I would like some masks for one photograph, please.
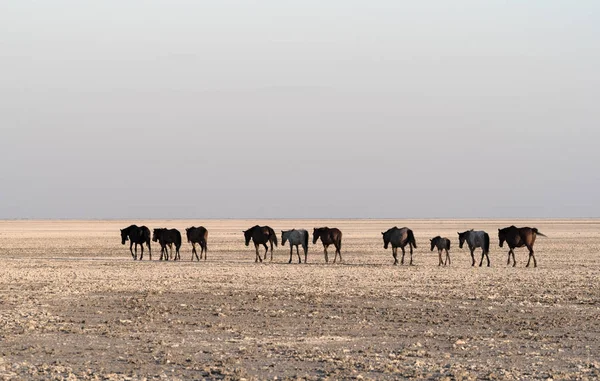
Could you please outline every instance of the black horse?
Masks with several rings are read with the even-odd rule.
[[[335,228],[321,227],[323,228],[314,228],[313,233],[313,244],[315,244],[320,237],[324,247],[324,254],[326,262],[328,263],[328,254],[327,249],[332,243],[336,249],[333,263],[335,263],[339,253],[340,261],[341,263],[342,259],[341,253],[342,241],[342,233],[339,229]]]
[[[265,261],[266,260],[269,249],[266,243],[270,243],[271,255],[271,262],[273,259],[273,243],[277,247],[278,243],[276,234],[272,228],[268,226],[260,226],[256,225],[243,232],[245,237],[245,245],[248,247],[251,239],[254,242],[256,254],[255,262],[263,261],[259,253],[258,247],[262,244],[266,249],[264,257]]]
[[[192,243],[192,262],[194,259],[194,254],[198,262],[202,257],[204,253],[204,260],[206,260],[208,231],[202,226],[198,227],[191,227],[186,229],[186,234],[188,242]],[[201,253],[199,259],[196,248],[197,243],[201,249]]]
[[[152,260],[151,251],[150,234],[150,230],[145,226],[139,227],[135,225],[132,225],[128,227],[120,230],[122,239],[122,243],[124,246],[127,240],[131,241],[130,242],[130,251],[132,256],[134,260],[137,260],[137,246],[140,245],[141,251],[140,260],[144,259],[143,258],[144,250],[143,244],[147,245],[149,252],[149,259]],[[132,248],[135,243],[135,255]]]
[[[171,259],[176,260],[180,259],[179,251],[182,243],[181,233],[177,229],[155,228],[153,232],[152,240],[155,242],[159,242],[161,246],[161,255],[160,260],[163,260],[164,255],[165,260],[169,260],[169,253],[167,247],[171,248]],[[175,257],[173,257],[172,252],[172,246],[174,243],[176,250]]]

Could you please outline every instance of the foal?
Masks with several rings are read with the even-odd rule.
[[[451,264],[451,260],[449,254],[451,243],[449,239],[438,236],[430,240],[432,252],[437,246],[439,258],[439,266],[443,265],[445,266]],[[442,261],[442,253],[445,249],[446,255],[445,262]]]

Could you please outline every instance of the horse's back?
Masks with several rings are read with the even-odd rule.
[[[409,241],[410,236],[409,231],[411,231],[410,229],[406,227],[400,228],[394,227],[390,239],[391,244],[403,245]]]
[[[305,238],[309,236],[309,232],[303,229],[295,229],[291,231],[290,230],[290,234],[288,236],[288,240],[294,244],[296,245],[300,245],[304,244]]]
[[[484,231],[471,231],[471,233],[469,236],[469,243],[476,247],[483,247],[484,244],[490,240],[488,233]]]
[[[444,238],[446,247],[446,250],[450,250],[451,248],[451,240],[447,238]]]

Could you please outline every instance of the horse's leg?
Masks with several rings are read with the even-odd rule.
[[[526,267],[529,267],[530,263],[530,261],[533,257],[534,264],[534,268],[537,267],[537,263],[534,255],[534,251],[532,246],[530,245],[526,245],[529,251],[529,259]]]
[[[472,267],[476,266],[475,265],[474,253],[474,249],[470,249],[470,253],[472,258]]]
[[[513,267],[517,266],[516,265],[516,260],[514,250],[514,248],[511,248],[509,254],[509,264],[510,262],[510,258],[512,253],[513,264]]]
[[[256,251],[255,263],[259,262],[260,259],[260,262],[262,262],[262,258],[261,258],[258,248],[258,246],[255,242],[254,246],[255,244],[255,253]]]
[[[146,243],[148,248],[149,254],[149,259],[151,262],[152,258],[152,253],[151,248],[150,241],[149,241]]]
[[[270,260],[272,263],[273,259],[273,241],[270,241],[270,252],[271,250]]]
[[[326,262],[327,264],[328,262],[328,258],[327,245],[324,244],[324,254]]]
[[[401,265],[405,264],[404,263],[405,253],[405,248],[403,247],[401,247],[402,252]]]
[[[438,255],[439,259],[438,268],[440,265],[441,267],[443,263],[442,258],[442,250],[440,249],[438,249]]]
[[[138,244],[136,242],[134,245],[135,259],[137,259],[137,248]]]
[[[409,244],[410,250],[410,264],[408,265],[412,266],[413,264],[413,248],[411,244]]]
[[[296,245],[298,260],[299,260],[299,264],[303,263],[302,262],[301,257],[299,253],[299,245]]]
[[[392,248],[392,252],[394,260],[394,264],[395,266],[398,265],[397,252],[397,248],[393,247]]]
[[[207,254],[208,250],[207,247],[207,243],[208,242],[204,241],[203,245],[204,257],[205,262],[207,259]]]
[[[449,252],[446,248],[446,257],[445,261],[444,266],[449,265],[451,264],[451,260],[450,257]]]
[[[292,262],[293,250],[293,245],[290,241],[290,255],[288,263],[289,264],[293,263]]]
[[[308,246],[304,246],[303,244],[303,247],[305,259],[304,263],[306,264],[307,262],[307,258]]]
[[[264,246],[266,250],[264,256],[264,260],[268,259],[267,258],[268,251],[268,247],[266,243],[263,243],[263,247]]]
[[[334,243],[335,253],[333,262],[335,265],[338,253],[337,247],[336,247]]]
[[[133,259],[135,260],[137,259],[133,252],[132,248],[133,246],[133,241],[130,241],[130,251]]]
[[[342,257],[340,244],[339,243],[336,247],[337,250],[339,255],[340,261],[341,264],[343,261]]]
[[[482,253],[481,260],[479,266],[480,267],[482,267],[484,256],[485,258],[485,251],[486,250],[482,249]]]
[[[491,265],[490,261],[489,254],[488,252],[484,250],[484,253],[487,260],[487,267],[490,267]]]
[[[140,257],[140,261],[143,260],[144,250],[143,244],[140,244],[141,252]],[[137,243],[136,246],[137,248]]]

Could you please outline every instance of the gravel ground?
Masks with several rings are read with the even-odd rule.
[[[538,268],[525,268],[526,250],[517,250],[517,268],[506,267],[507,250],[497,247],[496,229],[510,225],[513,221],[290,221],[259,221],[277,230],[321,226],[339,227],[344,233],[344,264],[325,264],[321,245],[310,245],[309,264],[288,264],[289,247],[276,249],[273,263],[255,264],[253,248],[244,246],[241,231],[257,221],[175,221],[145,221],[146,226],[183,228],[201,223],[209,229],[209,260],[191,263],[190,244],[184,243],[181,262],[158,262],[159,248],[154,245],[153,261],[133,262],[127,248],[120,244],[119,228],[127,226],[130,221],[0,221],[0,379],[87,379],[96,380],[187,379],[387,379],[410,378],[460,380],[491,379],[597,379],[600,375],[600,221],[518,221],[518,226],[535,226],[550,238],[538,238],[536,245]],[[412,227],[420,247],[415,251],[415,266],[392,266],[391,250],[384,251],[380,232],[395,225]],[[456,232],[470,228],[487,230],[493,238],[492,268],[471,268],[469,253],[458,248]],[[452,267],[438,267],[437,253],[430,253],[428,239],[439,234],[452,238]]]

